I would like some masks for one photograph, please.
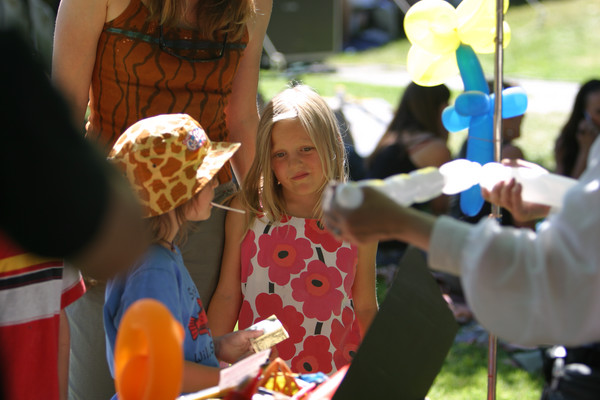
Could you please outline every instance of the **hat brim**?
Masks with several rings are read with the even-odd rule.
[[[208,151],[196,173],[196,184],[193,190],[194,195],[204,188],[231,158],[240,147],[242,143],[215,142],[211,142],[211,145]]]

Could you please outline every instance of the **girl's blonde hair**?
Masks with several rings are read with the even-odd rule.
[[[245,25],[256,15],[255,0],[198,0],[195,9],[197,24],[200,33],[212,39],[216,39],[218,33],[227,33],[230,40],[238,40],[243,36]],[[158,20],[161,25],[170,26],[174,26],[179,22],[183,21],[186,13],[185,0],[147,0],[146,5],[150,12],[150,20]]]
[[[271,157],[271,138],[274,124],[285,119],[296,119],[300,122],[314,144],[321,162],[325,179],[320,190],[321,195],[328,182],[332,180],[345,182],[347,178],[347,165],[344,144],[333,112],[324,99],[308,86],[299,85],[287,89],[277,95],[267,104],[262,112],[258,128],[256,142],[256,156],[242,185],[242,193],[240,198],[244,207],[247,211],[247,227],[250,227],[257,215],[264,214],[272,224],[279,221],[285,212],[285,206],[281,186],[277,184],[277,180],[272,170]],[[315,206],[314,213],[319,219],[322,215],[321,200]]]

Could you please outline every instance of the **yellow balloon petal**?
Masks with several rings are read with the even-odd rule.
[[[476,53],[485,54],[493,53],[495,50],[495,43],[496,37],[495,20],[494,24],[491,28],[488,26],[482,26],[478,29],[474,29],[464,32],[460,30],[459,35],[463,43],[470,45]],[[511,31],[507,22],[503,20],[503,48],[507,47],[511,38]]]
[[[484,22],[483,20],[494,18],[496,11],[496,0],[462,0],[460,4],[457,6],[456,10],[458,21],[458,27],[459,29],[466,24],[473,24],[477,25]]]
[[[451,52],[443,54],[432,54],[417,46],[413,45],[410,49],[407,56],[407,69],[413,81],[422,86],[435,86],[443,83],[448,79],[455,76],[459,73],[455,52]]]
[[[421,0],[409,9],[404,19],[404,27],[406,35],[410,42],[434,54],[441,54],[454,51],[460,43],[456,30],[457,24],[457,17],[455,8],[444,0]]]
[[[457,28],[459,37],[462,42],[471,46],[476,53],[493,53],[495,49],[496,29],[496,0],[463,0],[457,8],[458,28]],[[510,39],[510,30],[506,21],[503,21],[504,37],[503,47],[506,47]],[[508,0],[504,0],[503,5],[503,13],[505,13],[508,7]]]

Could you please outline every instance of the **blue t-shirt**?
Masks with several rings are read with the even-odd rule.
[[[179,247],[173,252],[159,245],[152,245],[149,249],[140,263],[124,277],[116,278],[108,282],[105,295],[104,314],[104,326],[106,338],[106,347],[108,361],[111,372],[114,378],[114,348],[118,327],[123,314],[132,303],[143,298],[152,298],[162,302],[182,325],[185,331],[184,346],[184,356],[185,360],[208,366],[218,367],[219,363],[215,355],[213,340],[207,325],[207,318],[198,291],[183,262]]]

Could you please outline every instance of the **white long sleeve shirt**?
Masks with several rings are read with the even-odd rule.
[[[476,317],[481,324],[500,337],[515,343],[530,345],[554,344],[575,345],[600,341],[600,137],[591,147],[587,168],[575,186],[566,193],[562,209],[550,215],[535,231],[501,226],[494,219],[487,219],[474,226],[446,217],[439,218],[434,227],[429,253],[429,261],[432,268],[460,275],[467,300]]]

